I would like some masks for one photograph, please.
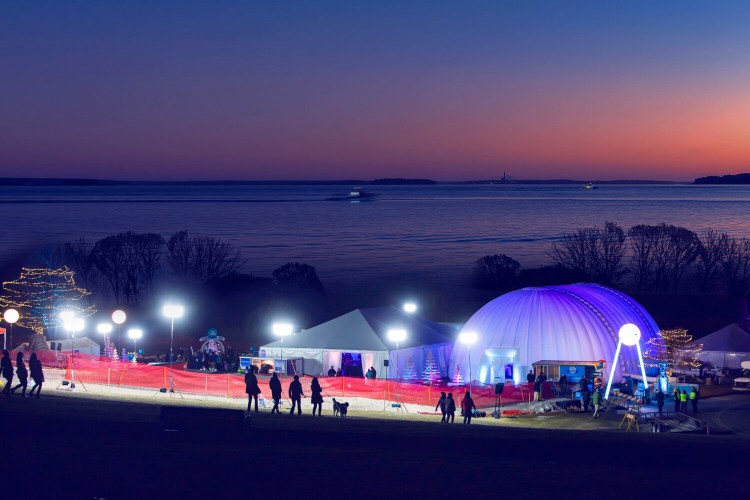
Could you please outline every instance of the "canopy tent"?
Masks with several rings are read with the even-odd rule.
[[[750,334],[736,323],[733,323],[696,341],[703,344],[703,349],[698,355],[698,359],[705,362],[710,362],[714,367],[735,368],[739,368],[742,361],[750,360]]]
[[[73,350],[83,354],[88,354],[98,356],[100,355],[100,345],[87,337],[79,337],[81,338],[70,339],[66,339],[58,341],[47,341],[50,349],[62,351],[69,351]]]
[[[318,376],[326,374],[331,365],[337,370],[342,367],[342,356],[348,353],[361,355],[362,370],[367,371],[371,366],[376,369],[378,378],[386,378],[384,362],[389,359],[388,378],[397,378],[396,360],[398,360],[398,372],[406,377],[413,372],[420,379],[430,352],[441,374],[446,376],[450,352],[455,335],[455,328],[411,315],[393,307],[356,309],[355,310],[317,326],[289,336],[280,340],[261,346],[259,355],[279,359],[283,359],[302,358],[304,374]],[[396,328],[407,330],[406,339],[399,343],[397,352],[396,344],[388,339],[388,330]]]

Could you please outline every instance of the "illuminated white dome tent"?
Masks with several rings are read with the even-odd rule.
[[[479,309],[462,328],[462,332],[477,332],[477,342],[471,346],[471,371],[467,346],[457,341],[454,345],[451,357],[451,373],[458,365],[465,379],[471,373],[480,383],[495,383],[495,377],[502,377],[504,364],[513,363],[513,378],[515,383],[526,382],[525,376],[535,362],[546,360],[573,361],[593,361],[604,360],[611,367],[618,341],[618,331],[625,323],[632,323],[640,329],[642,347],[653,337],[658,337],[658,327],[653,319],[640,304],[622,292],[596,284],[575,284],[568,285],[520,289],[500,296]],[[616,383],[626,374],[640,374],[637,352],[632,348],[620,353],[614,377]],[[604,372],[609,375],[609,368]]]

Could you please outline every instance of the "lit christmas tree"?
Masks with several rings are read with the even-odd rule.
[[[75,285],[74,272],[64,266],[58,269],[36,268],[23,268],[20,277],[15,280],[2,283],[5,296],[0,296],[0,309],[14,308],[18,310],[20,314],[18,325],[32,330],[39,335],[56,328],[61,322],[59,314],[62,310],[71,311],[78,317],[89,317],[96,312],[93,306],[86,304],[85,300],[91,293]]]
[[[452,385],[456,386],[460,386],[464,385],[464,381],[458,365],[457,364],[456,369],[451,384]]]
[[[692,336],[684,329],[673,329],[671,330],[661,330],[658,337],[652,338],[647,342],[644,357],[648,365],[658,367],[660,363],[666,363],[667,367],[667,375],[671,376],[673,371],[681,368],[686,369],[697,368],[701,365],[696,356],[702,351],[702,344],[693,343]]]
[[[108,359],[115,361],[119,361],[119,356],[118,358],[116,346],[112,343],[110,337],[109,339],[109,336],[105,339],[104,356]]]
[[[414,382],[417,378],[417,374],[415,370],[412,358],[410,357],[408,361],[407,366],[402,373],[402,380],[408,382]]]
[[[439,382],[441,377],[438,367],[433,355],[432,350],[429,350],[427,354],[427,358],[425,362],[425,368],[422,375],[422,381],[427,384]]]

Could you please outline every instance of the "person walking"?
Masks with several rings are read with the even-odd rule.
[[[10,390],[12,395],[16,389],[22,388],[22,397],[26,397],[26,393],[28,377],[28,372],[24,362],[23,353],[19,351],[17,354],[16,367],[16,374],[19,380],[19,384],[14,387]]]
[[[269,382],[269,385],[274,403],[271,413],[276,413],[280,415],[279,406],[281,399],[282,391],[282,387],[281,382],[276,372],[274,372]]]
[[[445,405],[446,411],[445,423],[454,423],[456,407],[455,401],[452,393],[448,393]]]
[[[42,365],[38,358],[36,353],[32,353],[30,358],[29,367],[30,375],[34,382],[34,384],[29,394],[29,398],[33,396],[35,389],[36,391],[36,398],[40,398],[40,394],[44,380]]]
[[[533,383],[534,397],[534,401],[541,401],[542,379],[540,374]]]
[[[302,414],[301,403],[301,399],[304,395],[302,386],[299,380],[299,376],[294,374],[294,379],[290,384],[288,390],[288,395],[292,403],[290,414],[293,415],[296,407],[298,412],[298,416]]]
[[[6,379],[6,382],[2,392],[5,396],[10,396],[11,392],[11,386],[13,378],[13,368],[9,352],[6,350],[2,350],[3,356],[0,362],[0,370],[2,377]]]
[[[447,400],[445,392],[441,392],[441,395],[435,408],[435,412],[436,411],[440,408],[442,414],[441,423],[445,422],[446,420],[446,400]]]
[[[251,365],[248,369],[245,375],[246,392],[248,395],[248,402],[247,411],[250,412],[251,408],[252,401],[254,400],[255,404],[255,412],[258,412],[258,396],[261,392],[258,383],[257,377],[255,373],[256,369],[254,365]]]
[[[664,394],[658,387],[656,390],[656,397],[659,415],[661,417],[663,416],[663,412],[664,400],[665,399]]]
[[[680,403],[680,411],[683,413],[688,414],[687,405],[688,396],[686,390],[683,390],[680,395],[679,397]]]
[[[693,387],[690,392],[689,397],[692,407],[694,413],[698,413],[698,393],[695,387]]]
[[[582,395],[583,403],[583,411],[586,412],[588,411],[591,398],[591,394],[589,386],[588,381],[585,376],[579,380],[580,386],[580,390]]]
[[[600,418],[599,412],[601,408],[602,404],[603,397],[599,389],[595,389],[592,395],[592,400],[594,411],[593,418],[597,419]]]
[[[471,424],[472,414],[473,410],[477,410],[475,404],[471,396],[470,392],[467,391],[463,399],[462,398],[461,406],[463,413],[464,418],[463,421],[464,424]]]
[[[679,387],[675,387],[673,392],[674,404],[674,411],[675,413],[679,412],[680,404],[680,391]]]
[[[322,388],[320,385],[317,377],[313,377],[311,385],[311,401],[313,405],[313,409],[312,414],[315,415],[317,407],[318,416],[322,416],[322,404],[324,401],[322,395]]]

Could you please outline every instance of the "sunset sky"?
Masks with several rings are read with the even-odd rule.
[[[333,1],[175,1],[3,2],[0,9],[0,176],[176,180],[209,179],[367,179],[379,177],[425,177],[440,180],[497,179],[504,171],[517,178],[638,179],[690,180],[698,176],[750,171],[750,1],[502,2]]]

